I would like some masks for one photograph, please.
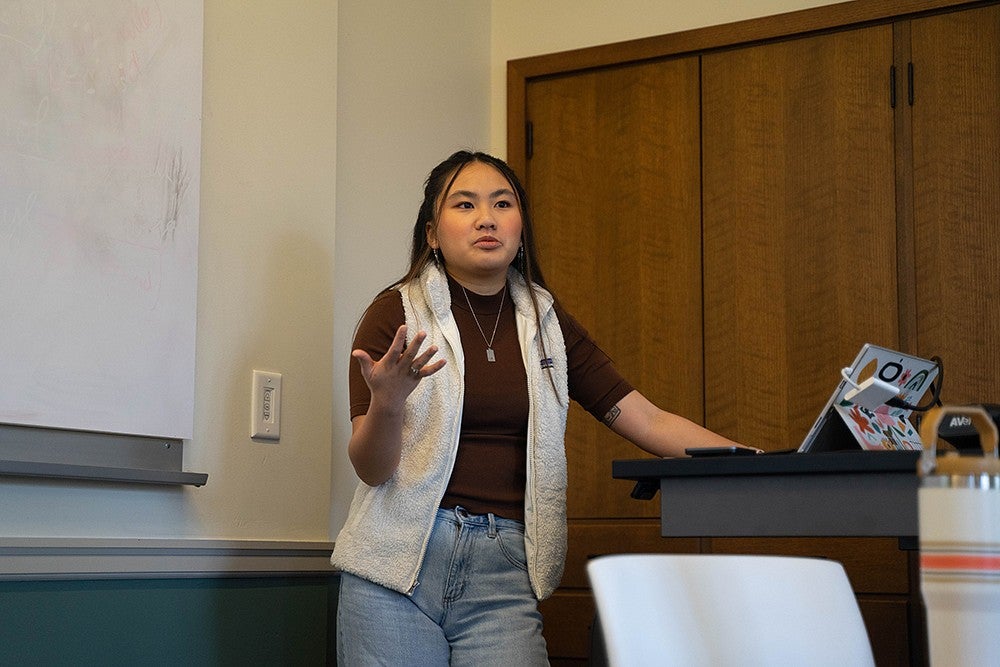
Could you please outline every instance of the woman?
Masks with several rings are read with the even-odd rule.
[[[736,444],[684,418],[660,410],[626,382],[585,331],[550,295],[537,263],[525,190],[506,163],[489,155],[462,151],[454,154],[430,172],[414,230],[409,273],[374,299],[359,326],[352,355],[350,459],[361,480],[331,561],[342,570],[337,638],[340,664],[509,665],[548,664],[537,604],[560,584],[566,547],[564,429],[570,397],[617,433],[657,456],[681,456],[686,446],[719,446]]]

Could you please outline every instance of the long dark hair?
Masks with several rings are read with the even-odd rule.
[[[462,170],[470,164],[477,162],[492,166],[504,176],[515,193],[522,220],[521,246],[524,250],[519,252],[512,264],[523,276],[528,286],[537,285],[548,290],[537,260],[529,205],[526,191],[515,173],[503,160],[482,152],[472,152],[463,150],[454,153],[431,170],[424,186],[424,195],[413,230],[410,263],[407,273],[387,289],[393,289],[416,278],[428,263],[437,261],[427,239],[428,225],[435,225],[446,194]]]

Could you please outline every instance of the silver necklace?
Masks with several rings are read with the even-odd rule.
[[[493,343],[497,330],[502,311],[506,289],[506,283],[501,296],[500,307],[498,311],[497,317],[491,337],[487,339],[483,329],[480,324],[469,299],[467,292],[464,287],[460,285],[476,324],[483,338],[487,345],[486,354],[488,362],[496,362],[495,353],[493,349]]]

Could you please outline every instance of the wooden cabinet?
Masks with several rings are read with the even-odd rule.
[[[883,25],[706,54],[702,59],[706,425],[739,441],[764,448],[798,447],[838,381],[840,368],[849,364],[865,341],[898,350],[893,121],[889,87],[893,53],[892,26]]]
[[[702,422],[702,369],[699,114],[697,57],[661,63],[645,64],[541,81],[529,87],[528,100],[535,139],[534,155],[528,164],[526,185],[531,195],[536,239],[549,285],[584,327],[591,330],[622,372],[656,403]],[[573,403],[566,436],[569,459],[569,512],[572,517],[655,515],[655,507],[636,508],[621,481],[608,494],[609,460],[637,456],[637,450]]]
[[[905,211],[913,218],[899,221],[912,229],[914,266],[914,336],[910,346],[919,354],[943,356],[946,370],[943,398],[950,402],[1000,402],[1000,161],[996,158],[1000,151],[1000,6],[995,5],[921,18],[909,21],[913,86],[911,103],[902,108],[912,115],[912,210]]]
[[[1000,212],[1000,113],[1000,5],[942,0],[866,0],[628,43],[515,61],[509,64],[509,162],[526,178],[543,267],[552,288],[634,384],[656,403],[748,444],[774,449],[798,445],[861,343],[869,342],[945,360],[944,400],[1000,402],[1000,238],[994,221]],[[880,665],[919,663],[925,660],[915,555],[874,540],[649,540],[658,506],[629,499],[629,485],[610,478],[611,460],[643,455],[574,406],[568,425],[570,556],[562,588],[542,606],[553,664],[580,664],[589,652],[590,595],[579,567],[589,554],[620,551],[808,553],[850,562],[854,573],[882,572],[855,584]]]

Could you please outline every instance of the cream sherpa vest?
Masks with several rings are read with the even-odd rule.
[[[446,275],[436,265],[429,265],[417,280],[400,288],[408,331],[427,330],[425,345],[437,344],[439,357],[448,361],[442,370],[421,381],[406,401],[401,460],[393,477],[375,488],[359,482],[345,523],[337,538],[331,561],[335,567],[408,595],[415,588],[439,503],[448,484],[457,451],[464,393],[464,356],[456,323],[453,317]],[[508,277],[509,292],[515,304],[518,335],[528,380],[529,414],[525,526],[528,569],[533,591],[539,600],[549,597],[561,580],[566,550],[566,463],[564,443],[568,395],[565,343],[553,307],[553,299],[546,291],[535,288],[541,315],[540,332],[526,284],[518,272],[511,270]],[[545,349],[552,362],[542,359],[539,335],[545,336]]]

